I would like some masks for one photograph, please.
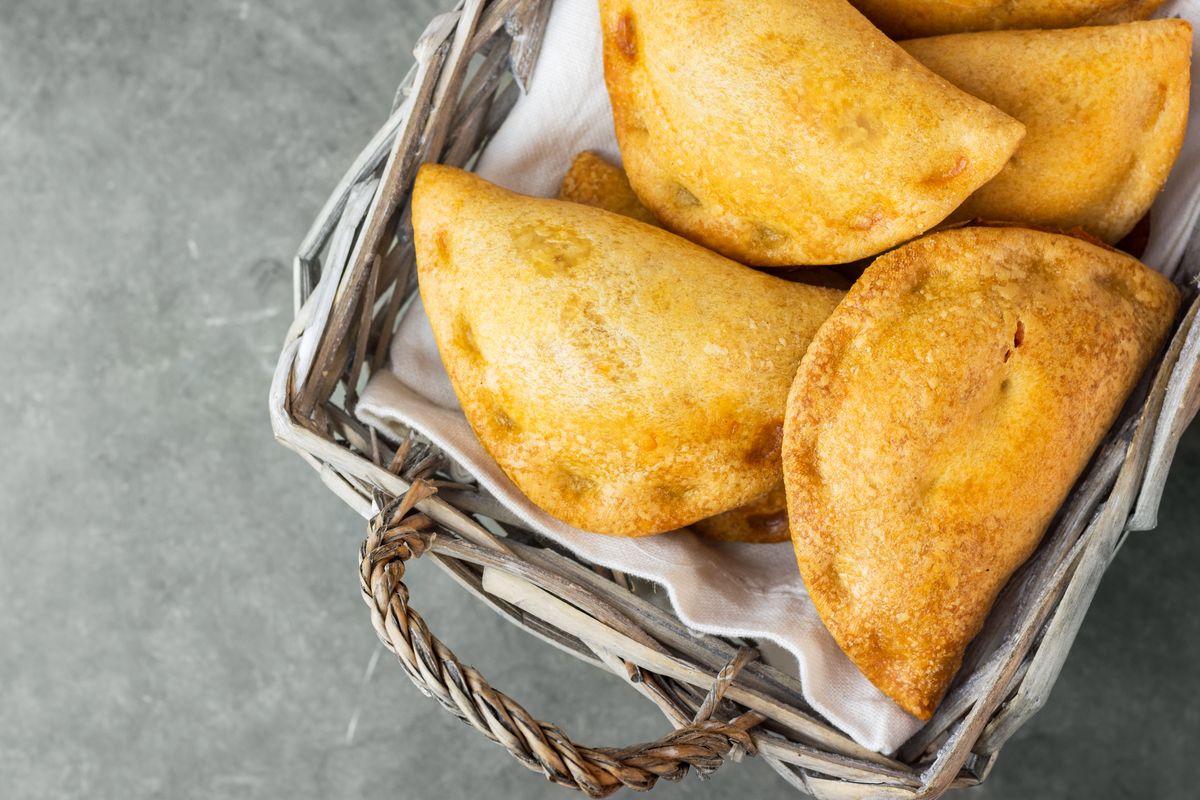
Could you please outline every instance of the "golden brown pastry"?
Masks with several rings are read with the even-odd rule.
[[[558,195],[560,199],[600,208],[661,227],[651,212],[640,202],[630,186],[624,170],[592,152],[584,151],[577,155],[564,178]],[[832,269],[821,267],[804,267],[776,273],[780,278],[843,290],[848,289],[852,281],[842,274]]]
[[[791,379],[813,333],[839,300],[843,292],[782,281],[732,262],[658,228],[584,205],[519,196],[455,168],[426,164],[418,175],[413,202],[413,226],[420,290],[445,366],[468,420],[484,447],[530,500],[559,519],[586,530],[634,537],[671,530],[759,498],[779,479],[782,416]]]
[[[593,152],[585,151],[578,154],[564,177],[559,193],[559,199],[600,208],[656,226],[661,227],[652,213],[643,205],[634,192],[622,168],[612,164]]]
[[[900,43],[912,56],[956,85],[998,107],[1026,124],[1026,135],[1013,157],[1000,173],[977,191],[951,216],[952,220],[977,218],[1007,220],[1062,229],[1081,228],[1110,243],[1120,241],[1146,212],[1166,180],[1182,145],[1188,116],[1192,30],[1187,21],[1173,19],[1063,30],[982,32],[921,39]]]
[[[874,254],[930,229],[1002,168],[1024,133],[1021,123],[932,74],[874,28],[844,0],[764,0],[749,7],[733,0],[600,0],[605,76],[614,112],[615,129],[628,178],[638,197],[666,227],[743,263],[762,266],[843,263]]]
[[[937,705],[1002,586],[1031,552],[1165,336],[1180,300],[1173,284],[1125,254],[1069,236],[1017,228],[970,227],[929,235],[878,258],[820,330],[803,360],[788,400],[783,459],[794,548],[808,592],[835,640],[868,678],[909,713],[926,720]]]
[[[622,169],[590,151],[578,153],[564,178],[559,193],[560,199],[601,208],[658,226],[657,221],[636,197]],[[785,495],[781,476],[775,486],[765,495],[745,505],[697,522],[691,526],[694,531],[706,538],[724,541],[751,543],[773,543],[787,541],[789,537]],[[832,270],[824,268],[807,268],[796,272],[795,279],[814,285],[828,286],[845,290],[851,282]]]
[[[1002,0],[850,0],[860,11],[888,35],[896,39],[984,30],[1058,28],[1086,25],[1103,25],[1146,19],[1162,4],[1163,0]]]
[[[724,541],[759,544],[783,542],[789,540],[789,531],[784,484],[781,479],[767,494],[742,506],[695,523],[691,526],[694,531],[706,538]]]

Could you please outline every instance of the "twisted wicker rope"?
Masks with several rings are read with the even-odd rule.
[[[559,785],[577,789],[592,797],[605,797],[623,786],[647,791],[661,778],[678,781],[692,766],[703,774],[717,769],[727,758],[737,759],[756,750],[748,730],[764,718],[750,711],[727,723],[710,718],[736,673],[756,654],[745,647],[718,675],[693,724],[674,730],[656,742],[624,748],[593,748],[576,745],[559,727],[535,719],[513,699],[491,687],[475,668],[464,664],[430,632],[422,617],[409,606],[409,592],[403,581],[406,561],[425,553],[437,535],[431,519],[413,508],[436,490],[430,484],[418,480],[406,494],[384,507],[371,522],[369,535],[360,550],[360,587],[380,641],[397,656],[415,685],[461,719],[510,752],[521,763]]]

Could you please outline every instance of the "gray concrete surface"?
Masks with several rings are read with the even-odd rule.
[[[0,11],[0,369],[0,798],[371,798],[566,797],[421,697],[387,658],[365,678],[378,647],[358,595],[354,561],[362,526],[296,457],[273,444],[264,405],[268,376],[290,316],[290,255],[342,169],[383,118],[415,37],[438,4],[392,0],[54,3],[4,0]],[[1197,797],[1200,780],[1200,610],[1195,577],[1200,570],[1200,429],[1187,435],[1166,496],[1161,529],[1131,539],[1106,580],[1049,705],[1012,743],[978,798]],[[461,655],[480,664],[493,682],[584,741],[617,746],[660,735],[665,724],[623,688],[496,620],[430,566],[419,563],[411,573],[415,600]],[[659,797],[787,797],[787,787],[761,764],[750,762],[658,790]]]

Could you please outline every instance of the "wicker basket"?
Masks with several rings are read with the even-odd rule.
[[[468,165],[505,117],[533,67],[551,4],[550,0],[469,0],[434,20],[415,48],[417,62],[402,84],[393,112],[336,188],[300,248],[295,264],[295,317],[272,382],[270,407],[275,436],[306,459],[329,487],[371,522],[361,553],[361,588],[376,630],[419,688],[547,779],[599,798],[623,786],[647,790],[660,778],[679,779],[692,767],[702,772],[755,753],[800,791],[827,798],[935,797],[948,788],[983,781],[1005,740],[1044,703],[1104,571],[1128,531],[1151,529],[1176,441],[1200,405],[1200,336],[1194,292],[1160,363],[1150,371],[1057,518],[1034,558],[1013,577],[937,714],[892,758],[864,750],[806,706],[797,680],[762,663],[751,645],[690,632],[673,615],[640,598],[626,576],[581,563],[523,530],[441,453],[416,435],[393,447],[353,418],[357,395],[368,374],[383,365],[399,313],[416,291],[408,202],[415,173],[423,161]],[[621,748],[577,746],[561,729],[535,719],[436,639],[411,605],[402,579],[407,560],[426,554],[495,612],[578,658],[619,675],[665,714],[674,730],[657,742]]]

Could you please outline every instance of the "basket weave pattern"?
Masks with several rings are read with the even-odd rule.
[[[1129,531],[1152,528],[1171,457],[1180,436],[1200,404],[1200,328],[1193,296],[1160,362],[1152,369],[1057,517],[1038,552],[1010,581],[984,631],[970,649],[958,679],[932,719],[892,758],[856,745],[806,704],[798,680],[758,661],[753,645],[690,632],[671,614],[637,596],[627,576],[579,562],[528,532],[442,453],[414,434],[397,444],[383,440],[353,417],[359,390],[369,373],[384,366],[396,321],[416,291],[408,202],[417,168],[428,161],[467,167],[503,120],[532,72],[551,5],[550,0],[468,0],[433,21],[415,48],[416,63],[401,85],[392,114],[341,180],[302,244],[295,265],[295,318],[273,379],[269,406],[277,439],[303,456],[329,487],[371,523],[360,554],[362,593],[377,632],[416,685],[454,714],[551,781],[601,798],[622,786],[648,790],[659,778],[680,779],[690,767],[705,773],[749,753],[762,758],[798,790],[823,798],[929,797],[983,780],[1006,739],[1044,703],[1104,570]],[[614,672],[665,714],[672,731],[655,743],[612,749],[579,746],[554,725],[538,721],[440,643],[411,605],[403,578],[406,562],[424,554],[504,618],[596,667]],[[495,521],[486,527],[475,520],[476,513]]]

